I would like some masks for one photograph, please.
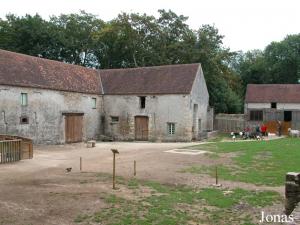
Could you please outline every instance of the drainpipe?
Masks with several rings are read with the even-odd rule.
[[[4,109],[2,112],[2,116],[5,128],[5,134],[9,133],[8,132],[8,124],[6,120],[6,117]]]

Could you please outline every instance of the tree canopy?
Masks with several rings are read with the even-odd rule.
[[[223,37],[216,27],[208,24],[202,25],[196,30],[191,29],[187,23],[188,16],[178,15],[172,11],[160,10],[157,18],[151,15],[134,13],[120,13],[115,19],[106,22],[94,15],[83,11],[73,14],[62,14],[58,16],[54,16],[47,20],[38,15],[27,15],[20,17],[10,14],[4,19],[0,19],[0,48],[26,54],[94,68],[124,68],[172,64],[201,63],[206,80],[210,96],[210,105],[214,107],[216,112],[235,113],[242,111],[245,88],[248,83],[298,83],[300,76],[300,35],[290,35],[280,42],[273,42],[262,51],[256,50],[245,52],[233,52],[223,46]]]

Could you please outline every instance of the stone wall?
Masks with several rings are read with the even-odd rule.
[[[147,116],[149,120],[148,130],[149,134],[148,136],[150,141],[191,141],[199,132],[207,130],[207,114],[209,98],[204,78],[202,71],[198,71],[197,75],[194,82],[191,94],[142,95],[146,97],[146,105],[143,110],[140,106],[140,95],[104,95],[105,135],[111,136],[116,140],[135,140],[135,116]],[[168,134],[167,123],[175,123],[175,134]],[[118,117],[119,121],[116,122],[112,120],[112,117]],[[194,114],[194,106],[197,105],[197,109]]]
[[[195,79],[194,82],[191,93],[190,102],[190,108],[193,110],[193,106],[196,104],[198,107],[197,113],[193,115],[193,128],[194,138],[197,139],[202,132],[208,130],[208,111],[210,110],[209,103],[209,96],[204,76],[201,67],[199,67],[199,70]],[[194,113],[193,111],[191,112]],[[198,123],[200,122],[201,124]]]
[[[285,213],[288,215],[290,215],[294,210],[297,206],[297,205],[300,201],[300,173],[289,172],[291,173],[287,173],[286,177],[285,192],[286,200],[285,209]]]
[[[139,96],[129,95],[126,96],[122,95],[104,95],[105,123],[105,133],[107,136],[111,136],[116,140],[135,140],[135,116],[147,116],[149,119],[148,129],[150,141],[189,141],[193,138],[191,136],[192,124],[192,117],[189,104],[191,98],[187,95],[146,95],[146,105],[144,109],[140,109]],[[167,123],[175,123],[175,135],[170,135],[168,134]],[[118,117],[120,121],[114,122],[111,117]]]
[[[135,140],[135,116],[147,116],[149,120],[148,129],[148,136],[150,141],[190,141],[198,138],[201,133],[211,129],[213,111],[208,107],[209,97],[204,77],[200,67],[193,84],[192,89],[190,94],[142,95],[146,97],[146,108],[140,108],[140,96],[136,95],[105,95],[103,96],[79,93],[58,91],[43,89],[19,87],[0,85],[0,133],[15,135],[26,137],[33,139],[34,143],[53,144],[58,144],[65,143],[65,122],[64,118],[67,113],[79,113],[83,114],[83,140],[98,138],[102,134],[112,137],[116,140]],[[28,97],[28,106],[21,106],[21,93],[27,93]],[[167,123],[175,123],[175,134],[169,134]],[[97,108],[93,109],[92,98],[97,98]],[[20,122],[21,117],[28,117],[28,123],[24,124]],[[114,116],[119,121],[113,121]],[[208,120],[208,111],[210,116]]]
[[[5,134],[16,135],[26,137],[33,139],[34,143],[54,144],[65,143],[65,126],[63,113],[69,112],[84,113],[83,120],[83,140],[95,138],[100,134],[100,125],[102,110],[102,96],[68,92],[56,91],[41,89],[6,86],[0,85],[0,133]],[[21,93],[28,93],[28,106],[21,106]],[[28,124],[21,124],[19,118],[23,116],[28,117]],[[96,109],[93,109],[92,104],[92,98],[97,98],[97,105]]]

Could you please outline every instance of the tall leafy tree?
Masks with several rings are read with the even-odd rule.
[[[55,28],[51,23],[44,20],[37,14],[35,16],[27,15],[23,17],[18,17],[14,15],[7,15],[5,21],[3,20],[0,21],[0,46],[1,48],[26,54],[35,56],[51,58],[56,58],[54,55],[55,44],[57,43]]]
[[[298,83],[300,76],[300,34],[296,35],[290,35],[286,37],[283,41],[279,42],[273,42],[267,46],[264,52],[264,56],[267,70],[265,75],[266,79],[269,83]]]
[[[100,19],[98,19],[95,15],[87,13],[81,10],[79,14],[63,14],[57,17],[55,16],[51,17],[50,22],[56,26],[58,30],[57,35],[58,35],[59,43],[61,44],[60,55],[60,60],[70,63],[85,66],[93,67],[97,67],[99,63],[94,56],[94,47],[95,49],[94,35],[102,29],[105,23]]]
[[[223,36],[219,34],[218,29],[213,26],[209,25],[202,25],[197,32],[197,41],[196,50],[194,54],[194,61],[201,62],[204,72],[208,88],[210,95],[210,104],[214,107],[216,112],[222,112],[233,113],[242,111],[242,106],[240,85],[240,77],[231,69],[230,64],[235,55],[235,54],[228,49],[223,47],[222,42]]]

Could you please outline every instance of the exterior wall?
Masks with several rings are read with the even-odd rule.
[[[283,121],[284,119],[284,111],[292,111],[292,115],[291,128],[294,129],[300,129],[300,103],[277,103],[277,107],[276,109],[272,109],[271,107],[271,103],[246,103],[245,106],[245,114],[246,112],[248,123],[247,121],[248,126],[250,126],[254,127],[260,124],[262,122],[260,121],[250,121],[249,114],[250,114],[249,110],[263,110],[263,121],[267,122],[268,121],[277,121],[275,120]]]
[[[209,104],[209,96],[204,76],[201,67],[199,67],[199,70],[195,79],[192,89],[190,97],[190,107],[192,107],[196,104],[198,107],[197,113],[193,115],[193,127],[194,139],[198,139],[201,132],[209,130],[208,126],[209,122],[208,121],[208,111],[210,111]],[[199,120],[201,120],[201,124],[199,124]]]
[[[135,95],[104,95],[105,123],[105,135],[114,137],[117,140],[135,140],[135,116],[147,116],[149,119],[149,123],[148,128],[149,132],[148,136],[150,141],[191,141],[199,132],[207,130],[207,126],[208,94],[204,77],[202,71],[199,70],[193,85],[192,91],[190,95],[175,94],[163,95],[146,95],[146,105],[145,109],[140,109],[139,96]],[[175,134],[172,135],[168,134],[167,125],[168,122],[175,123]],[[119,122],[112,122],[111,116],[115,116],[119,117]],[[195,103],[198,107],[196,115],[193,115],[194,107]],[[198,122],[201,118],[201,131],[198,130]],[[192,124],[194,120],[196,123]]]
[[[271,103],[245,103],[245,112],[247,112],[247,109],[260,109],[271,108]]]
[[[100,130],[100,124],[102,109],[102,96],[76,93],[56,91],[40,89],[6,86],[0,85],[0,133],[15,135],[26,137],[33,139],[35,143],[57,144],[65,142],[65,126],[63,113],[70,112],[75,112],[84,113],[83,120],[83,138],[84,140],[98,137]],[[20,97],[21,99],[21,93],[28,93],[28,106],[21,106]],[[20,116],[26,116],[30,119],[28,124],[20,124]],[[92,98],[97,98],[97,105],[96,109],[92,109]]]
[[[104,98],[105,120],[105,135],[114,137],[117,140],[135,140],[135,116],[148,116],[149,120],[148,128],[149,132],[148,136],[150,141],[190,141],[192,138],[191,134],[192,126],[192,121],[191,117],[189,95],[151,95],[146,96],[146,105],[145,109],[141,109],[139,103],[139,96],[131,95],[105,95]],[[167,129],[167,122],[175,122],[175,135],[169,135]],[[112,122],[111,116],[119,116],[119,122]]]
[[[140,108],[140,100],[139,96],[131,95],[95,95],[42,89],[0,85],[0,134],[16,135],[33,139],[34,143],[53,144],[60,144],[65,143],[65,113],[83,113],[83,140],[96,139],[102,134],[113,137],[118,140],[135,140],[135,116],[146,116],[149,118],[148,135],[150,141],[189,141],[200,138],[200,133],[212,129],[213,110],[209,109],[209,97],[204,77],[200,67],[193,84],[191,94],[142,95],[146,97],[146,106],[144,110]],[[21,104],[21,93],[28,93],[28,106],[22,106]],[[175,134],[168,134],[167,123],[175,123]],[[25,116],[29,119],[29,124],[21,124],[20,117]],[[97,98],[97,105],[96,109],[92,109],[92,98]],[[119,117],[119,122],[113,122],[110,116],[115,116]]]
[[[300,110],[300,103],[277,103],[277,109],[280,110]],[[245,108],[252,109],[267,109],[271,108],[271,103],[246,103],[245,106]]]

